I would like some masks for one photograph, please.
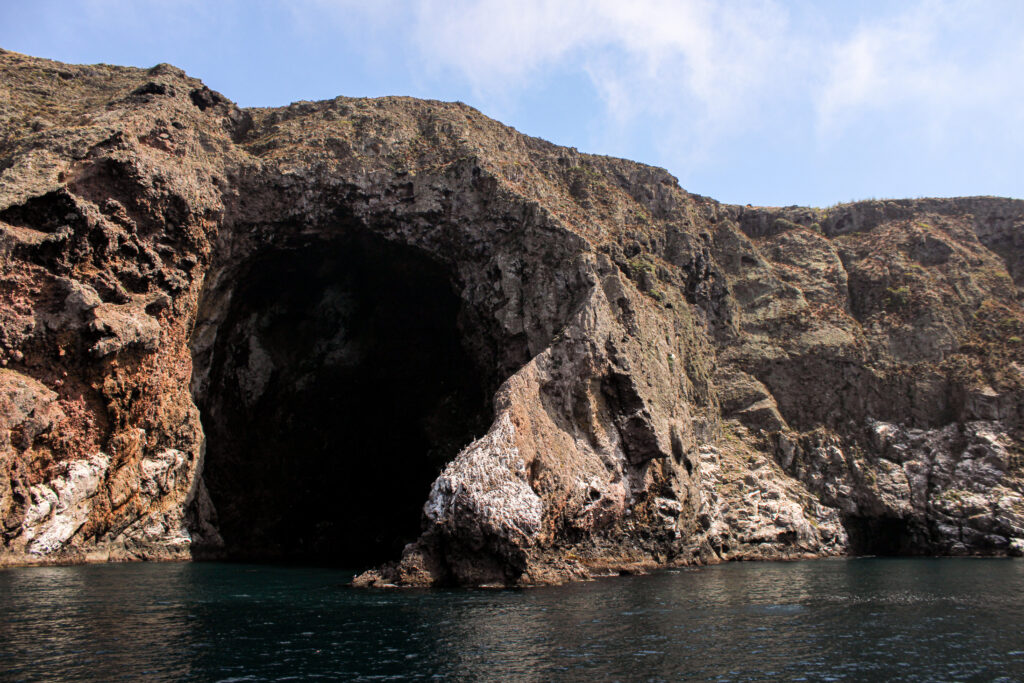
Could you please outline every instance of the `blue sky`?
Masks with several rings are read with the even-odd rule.
[[[734,203],[824,205],[865,198],[993,194],[1024,198],[1024,0],[910,0],[906,2],[739,0],[244,0],[0,0],[0,47],[68,62],[149,65],[172,62],[244,106],[276,106],[303,99],[397,94],[466,102],[523,132],[593,153],[621,156],[668,168],[688,190]]]

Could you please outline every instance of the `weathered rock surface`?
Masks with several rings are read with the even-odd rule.
[[[0,564],[233,556],[329,558],[352,565],[386,564],[359,577],[359,584],[536,584],[686,563],[827,556],[847,553],[1020,554],[1024,551],[1024,310],[1024,201],[988,197],[864,202],[821,209],[732,207],[683,191],[667,172],[628,161],[588,155],[522,135],[463,105],[395,98],[297,103],[284,108],[243,110],[174,67],[72,66],[0,52]]]

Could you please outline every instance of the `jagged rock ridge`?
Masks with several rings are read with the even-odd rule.
[[[865,202],[820,209],[728,206],[684,191],[663,169],[578,152],[519,134],[464,105],[399,98],[349,99],[244,111],[174,67],[71,66],[0,51],[0,515],[3,564],[198,557],[325,558],[351,566],[387,564],[360,577],[360,584],[535,584],[677,564],[867,553],[1003,555],[1024,552],[1022,453],[1024,202],[990,197]]]

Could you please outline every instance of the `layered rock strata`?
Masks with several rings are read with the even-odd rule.
[[[687,192],[663,169],[578,152],[519,134],[464,105],[400,98],[350,99],[243,110],[174,67],[73,66],[0,52],[0,564],[206,557],[325,558],[350,566],[383,565],[360,576],[359,584],[529,585],[688,563],[867,554],[1007,555],[1024,552],[1024,310],[1024,201],[989,197],[862,202],[823,209],[728,206]]]

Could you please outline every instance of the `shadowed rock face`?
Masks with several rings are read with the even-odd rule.
[[[335,242],[257,254],[231,278],[208,306],[200,305],[199,319],[219,319],[214,342],[195,393],[208,443],[204,477],[217,517],[207,521],[218,528],[225,544],[206,548],[214,556],[301,561],[329,561],[345,566],[367,566],[395,558],[420,532],[420,511],[435,477],[463,446],[486,432],[490,417],[489,394],[480,373],[462,345],[457,323],[458,301],[444,270],[411,249],[362,234]]]
[[[0,51],[0,563],[32,563],[227,556],[324,561],[369,568],[357,584],[537,584],[686,563],[845,554],[1018,554],[1024,551],[1022,233],[1024,201],[986,197],[866,202],[821,209],[736,207],[687,193],[662,169],[584,154],[521,135],[463,105],[395,98],[298,103],[279,109],[242,110],[173,67],[70,66]]]

